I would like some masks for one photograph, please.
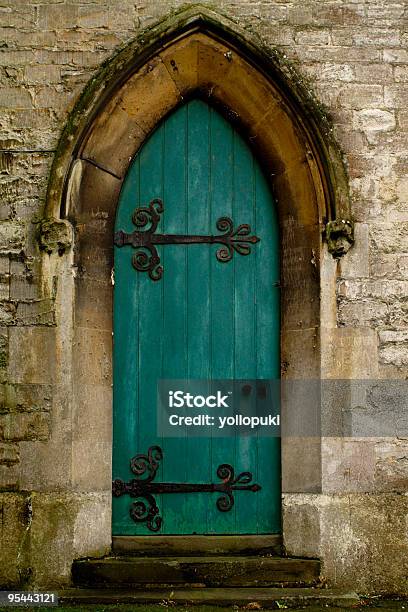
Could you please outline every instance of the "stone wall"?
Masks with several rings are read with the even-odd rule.
[[[0,213],[0,489],[1,544],[0,549],[0,582],[6,585],[33,584],[48,586],[67,583],[72,559],[81,555],[104,554],[109,547],[109,496],[102,478],[91,492],[82,485],[81,455],[98,450],[86,448],[86,442],[71,439],[73,426],[93,426],[71,408],[74,383],[65,350],[72,341],[72,254],[54,252],[45,259],[38,247],[38,234],[44,211],[48,176],[61,132],[83,88],[104,61],[143,30],[185,4],[174,0],[48,1],[1,0],[0,118],[2,198]],[[322,260],[322,332],[326,339],[322,357],[322,376],[329,378],[359,378],[406,379],[408,361],[408,201],[407,156],[408,96],[407,7],[404,1],[363,0],[261,1],[220,1],[215,4],[204,2],[263,40],[266,45],[280,49],[328,109],[348,167],[356,241],[354,248],[338,263],[328,256]],[[332,440],[325,442],[322,457],[322,495],[286,493],[283,513],[288,553],[322,556],[327,582],[341,586],[355,586],[358,569],[358,587],[364,591],[405,591],[407,532],[408,448],[404,440]],[[110,372],[102,354],[92,392],[97,402],[99,386],[110,384]],[[109,433],[108,409],[98,426]],[[93,341],[101,346],[106,340],[101,329]],[[109,473],[109,456],[102,467]]]

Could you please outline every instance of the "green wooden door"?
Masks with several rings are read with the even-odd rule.
[[[247,222],[260,240],[246,257],[236,254],[229,263],[221,263],[214,257],[219,245],[206,244],[157,246],[164,269],[162,280],[153,282],[146,272],[138,272],[132,265],[132,246],[115,247],[114,326],[114,420],[113,477],[128,481],[135,477],[130,468],[130,459],[155,444],[162,448],[164,455],[154,480],[162,482],[203,483],[217,482],[217,467],[225,462],[235,467],[235,473],[250,471],[262,488],[259,492],[236,491],[234,507],[228,512],[220,512],[216,505],[216,495],[208,492],[156,495],[163,521],[158,534],[238,534],[279,533],[280,527],[280,447],[278,438],[250,436],[191,438],[187,429],[181,438],[158,438],[156,424],[157,382],[161,379],[278,379],[280,371],[279,348],[279,296],[278,223],[272,196],[258,163],[242,138],[226,120],[202,101],[193,100],[170,115],[151,136],[133,160],[123,185],[117,213],[116,228],[129,232],[136,230],[131,219],[135,208],[147,205],[153,198],[162,198],[165,207],[156,232],[171,234],[215,234],[217,219],[230,216],[236,225]],[[132,500],[128,494],[113,498],[113,535],[152,534],[145,522],[135,522],[128,513]]]

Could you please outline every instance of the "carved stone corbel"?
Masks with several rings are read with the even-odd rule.
[[[60,255],[64,254],[69,247],[72,245],[73,237],[73,230],[71,225],[67,220],[49,218],[41,221],[39,228],[39,243],[40,249],[50,254],[56,252]]]
[[[354,225],[352,221],[347,219],[336,219],[327,223],[325,227],[325,237],[328,245],[328,249],[334,258],[338,259],[348,252],[354,242]]]

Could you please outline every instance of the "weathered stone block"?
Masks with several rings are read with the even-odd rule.
[[[408,62],[408,50],[404,49],[385,49],[382,53],[383,61],[391,63],[404,63]]]
[[[22,383],[47,384],[52,382],[54,378],[56,365],[55,344],[55,334],[53,329],[47,328],[26,327],[24,328],[14,328],[10,329],[9,343],[9,373],[11,382]]]
[[[97,68],[106,58],[106,53],[101,51],[94,50],[92,51],[73,51],[71,54],[72,62],[74,66],[83,67],[93,68]],[[86,84],[86,79],[84,79],[83,84]]]
[[[283,23],[276,23],[271,22],[267,23],[263,23],[259,31],[260,35],[272,40],[274,40],[274,45],[282,47],[292,46],[294,43],[295,32],[294,28]]]
[[[31,413],[10,413],[6,415],[0,415],[0,427],[3,431],[4,440],[16,441],[27,440],[48,440],[50,433],[50,417],[49,413],[33,412]]]
[[[29,575],[27,550],[28,546],[27,528],[29,520],[28,505],[26,497],[24,495],[16,493],[0,493],[0,513],[1,519],[0,542],[0,585],[3,589],[15,587],[22,585]]]
[[[112,326],[113,288],[111,279],[103,280],[88,278],[83,282],[77,284],[77,307],[76,312],[77,322],[80,327],[93,327],[98,329],[111,330]],[[94,313],[98,313],[97,317]]]
[[[349,64],[324,63],[323,65],[319,65],[318,74],[320,80],[339,81],[350,82],[355,80],[355,68]]]
[[[391,66],[379,63],[375,64],[371,63],[365,64],[360,63],[356,63],[353,67],[354,75],[356,81],[366,83],[372,83],[373,79],[373,75],[375,74],[376,83],[388,83],[393,81],[393,70]]]
[[[399,367],[404,366],[404,367],[408,366],[408,341],[406,340],[405,342],[401,342],[385,343],[380,349],[379,356],[382,363],[388,364],[392,364]]]
[[[407,253],[408,249],[408,221],[396,223],[371,223],[369,229],[370,245],[374,252],[387,254],[390,253],[398,253],[400,254]]]
[[[350,83],[342,86],[337,99],[337,103],[347,108],[361,109],[381,107],[384,103],[383,86],[378,84],[355,84]]]
[[[78,327],[76,331],[75,373],[77,384],[82,383],[111,386],[112,368],[112,363],[111,359],[112,349],[112,335],[111,331],[88,328],[82,328]]]
[[[73,551],[75,559],[83,557],[100,557],[108,553],[111,547],[111,508],[112,498],[110,489],[104,492],[92,493],[81,496],[77,514],[75,520],[73,538]]]
[[[309,61],[325,61],[343,63],[352,63],[353,67],[355,68],[363,63],[379,62],[381,59],[381,53],[379,50],[371,48],[363,48],[340,46],[335,45],[335,46],[324,47],[320,49],[311,46],[303,45],[301,51],[302,63]],[[291,53],[290,50],[285,50],[288,55]],[[332,31],[332,36],[335,34]]]
[[[325,46],[330,44],[330,31],[326,30],[318,29],[309,29],[302,31],[303,30],[298,31],[295,35],[295,40],[296,44],[300,45],[305,44],[319,46]]]
[[[10,296],[10,262],[8,256],[4,257],[0,257],[0,300],[8,300]]]
[[[398,277],[397,269],[398,263],[398,258],[397,254],[384,254],[372,253],[370,256],[370,276],[373,277]]]
[[[35,107],[40,110],[49,109],[55,113],[58,113],[58,117],[59,121],[64,121],[72,108],[80,92],[80,88],[78,87],[73,91],[64,91],[60,85],[52,85],[48,86],[39,86],[35,92]]]
[[[24,300],[34,300],[40,298],[41,289],[38,275],[36,273],[38,269],[34,262],[25,260],[26,261],[12,259],[10,262],[10,298],[13,300],[23,299]]]
[[[107,553],[110,542],[110,527],[109,504],[107,500],[108,495],[90,493],[86,495],[58,492],[32,496],[32,523],[30,531],[30,561],[33,568],[32,583],[39,587],[56,587],[69,584],[70,580],[72,562],[75,557],[93,555],[101,556]],[[84,541],[78,542],[87,530]]]
[[[29,301],[24,301],[22,300],[17,303],[14,321],[16,325],[23,326],[41,325],[50,326],[54,326],[56,322],[55,319],[55,302],[53,298],[51,299],[46,298],[41,300]]]
[[[19,485],[22,490],[34,490],[41,493],[51,490],[68,490],[72,487],[71,470],[72,455],[71,434],[67,420],[54,416],[51,425],[51,436],[47,441],[41,440],[23,440],[19,442],[20,452],[20,462]]]
[[[406,484],[408,481],[408,444],[406,440],[385,440],[378,441],[375,447],[376,454],[375,477],[375,482],[376,490],[385,491],[391,491],[404,493],[406,490]]]
[[[310,354],[318,354],[319,340],[319,328],[315,328],[292,330],[285,330],[285,340],[282,353],[282,367],[283,375],[287,378],[293,378],[293,372],[302,372],[302,378],[306,378],[315,379],[318,375],[318,365],[310,358]],[[305,354],[309,355],[308,360],[304,359]]]
[[[0,328],[0,380],[3,376],[8,364],[8,333],[6,328]],[[1,398],[1,392],[0,395]],[[0,410],[1,413],[1,407]],[[1,390],[1,385],[0,388]]]
[[[374,473],[375,471],[375,443],[368,438],[360,439],[352,439],[336,438],[332,437],[324,440],[322,444],[322,461],[323,465],[322,476],[322,489],[324,493],[348,493],[374,491],[375,487]]]
[[[10,43],[10,46],[15,46],[17,42],[19,47],[22,49],[27,48],[31,49],[54,48],[56,44],[57,40],[56,32],[49,32],[34,30],[19,29],[16,36],[16,29],[5,27],[0,32],[2,39]],[[18,41],[15,41],[17,37]]]
[[[287,18],[289,23],[295,25],[304,25],[313,23],[314,17],[313,10],[311,6],[297,6],[295,7],[289,7],[287,14]]]
[[[289,436],[283,439],[282,444],[282,490],[283,494],[292,493],[316,493],[321,491],[321,441],[319,437],[308,437],[304,435],[298,437]],[[289,403],[286,398],[282,398],[282,412],[290,413],[293,406],[294,401],[301,402],[302,394],[300,391],[300,385],[298,385],[299,392],[296,397],[292,397]],[[295,431],[299,431],[299,423],[294,422],[292,425]],[[302,464],[302,470],[299,472],[299,464]],[[289,415],[286,420],[290,423],[291,419]]]
[[[72,446],[73,450],[72,471],[72,476],[75,489],[85,491],[91,490],[96,491],[105,491],[110,489],[112,476],[111,471],[112,408],[112,389],[108,386],[84,384],[75,386],[76,400],[72,418]],[[98,441],[90,447],[89,442],[89,430],[93,431],[94,439]],[[94,468],[95,464],[99,466],[96,474]]]
[[[355,299],[368,297],[381,298],[397,298],[405,296],[408,288],[408,281],[400,280],[355,280],[352,279],[348,280],[339,280],[338,285],[338,295],[351,300]]]
[[[394,85],[384,86],[384,102],[387,107],[394,108],[406,108],[408,103],[408,93],[406,85],[402,84],[398,84]]]
[[[49,150],[53,150],[57,145],[59,133],[59,124],[51,109],[13,109],[2,113],[3,135],[1,144],[3,148],[18,148],[22,147],[31,148],[42,149],[41,159],[50,159],[51,154],[44,151]]]
[[[334,586],[356,590],[362,592],[408,593],[405,576],[408,569],[405,551],[408,545],[405,523],[408,512],[408,494],[379,494],[375,495],[355,493],[341,496],[337,495],[284,495],[284,523],[286,527],[285,542],[287,554],[292,555],[321,557],[323,564],[323,579]],[[308,527],[305,538],[299,536],[299,524]],[[320,534],[320,548],[314,548],[316,533]]]
[[[52,389],[51,385],[15,384],[7,384],[3,383],[0,387],[0,414],[5,414],[11,412],[36,412],[49,411],[51,407]]]
[[[8,220],[0,222],[0,250],[6,252],[15,251],[19,250],[23,247],[25,240],[25,224],[16,220]]]
[[[11,49],[7,51],[7,54],[4,53],[0,54],[0,65],[7,66],[8,70],[12,69],[16,66],[24,66],[35,61],[35,53],[31,50],[17,50]],[[6,107],[10,108],[9,106]]]
[[[395,115],[393,112],[386,111],[379,109],[366,109],[354,113],[353,122],[354,129],[361,129],[368,132],[385,131],[389,131],[394,130],[396,126]]]
[[[396,82],[407,82],[408,80],[408,66],[396,66],[394,69],[394,77]]]
[[[8,108],[17,109],[31,109],[33,105],[32,99],[29,91],[21,87],[9,88],[0,88],[0,109]]]
[[[408,201],[408,177],[402,177],[400,178],[396,178],[396,188],[395,193],[398,199],[404,206],[404,212],[405,210],[405,206]],[[406,220],[406,215],[404,215],[404,219],[400,220]]]
[[[399,47],[401,44],[401,38],[400,31],[396,29],[386,28],[363,28],[359,27],[357,31],[353,33],[353,41],[356,45],[367,46],[390,47]]]
[[[371,297],[363,295],[350,301],[347,299],[339,298],[338,303],[338,322],[341,326],[364,327],[370,327],[391,325],[394,326],[404,326],[408,321],[408,307],[405,297],[396,295],[391,292],[386,295],[382,296],[380,291],[379,295]]]
[[[320,519],[318,507],[312,505],[311,501],[314,497],[307,494],[284,494],[282,508],[283,514],[282,518],[283,524],[284,544],[287,554],[291,555],[295,554],[303,557],[318,558],[320,554],[319,547],[320,537]]]
[[[408,330],[404,329],[398,330],[385,330],[379,332],[379,339],[381,344],[384,343],[404,342],[408,342]]]
[[[332,583],[364,591],[372,591],[374,583],[378,591],[392,592],[406,592],[407,586],[403,577],[407,570],[404,551],[407,545],[407,538],[404,526],[407,513],[407,495],[377,495],[371,496],[366,494],[324,499],[321,508],[321,527],[322,543],[321,552],[325,559],[325,571],[332,579]],[[347,562],[341,561],[347,558]],[[382,537],[378,538],[380,532]]]
[[[374,329],[360,328],[349,329],[345,328],[339,328],[330,330],[321,330],[326,336],[324,345],[325,349],[322,359],[324,364],[321,374],[322,378],[347,379],[358,379],[375,378],[378,373],[377,335]]]
[[[16,306],[8,301],[0,302],[0,324],[5,326],[10,325],[14,325],[15,323]]]
[[[361,25],[364,20],[365,16],[364,6],[360,3],[350,3],[340,6],[329,6],[323,9],[322,14],[323,12],[322,18],[330,24],[336,23],[346,26],[353,26]],[[315,9],[316,17],[320,22],[320,13],[319,8]]]
[[[8,492],[19,490],[19,478],[20,468],[19,463],[15,463],[10,465],[4,464],[0,464],[0,490]],[[1,434],[1,424],[0,426],[0,436]],[[0,573],[1,575],[1,568]]]
[[[73,539],[73,529],[77,508],[74,494],[55,493],[47,494],[33,494],[32,501],[32,522],[30,530],[30,559],[33,569],[32,581],[38,587],[46,584],[50,586],[60,586],[69,582],[71,564],[73,555],[72,547]]]
[[[38,26],[44,30],[48,30],[61,29],[61,25],[62,23],[65,29],[72,28],[78,26],[78,15],[79,9],[77,5],[73,4],[51,4],[50,3],[39,5]]]
[[[0,465],[10,466],[19,462],[20,458],[19,457],[19,447],[17,444],[8,442],[0,442]]]
[[[110,18],[108,7],[105,5],[100,6],[90,4],[92,5],[78,6],[78,16],[76,23],[79,27],[88,28],[107,28],[112,25],[109,22],[109,16]]]
[[[404,16],[404,2],[400,0],[396,0],[385,5],[381,2],[375,1],[368,5],[366,11],[367,20],[371,22],[375,25],[382,21],[387,26],[399,26],[401,18]]]
[[[35,64],[37,65],[29,65],[25,67],[24,74],[24,78],[27,83],[32,84],[59,83],[61,79],[61,68],[55,65]]]

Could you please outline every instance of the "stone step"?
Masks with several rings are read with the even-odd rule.
[[[356,593],[330,589],[304,588],[193,588],[191,589],[130,590],[94,589],[67,589],[58,593],[60,604],[68,604],[78,606],[84,606],[93,604],[106,605],[113,604],[122,605],[127,604],[144,605],[157,603],[162,605],[164,610],[177,605],[189,606],[188,610],[195,611],[191,606],[197,605],[226,606],[230,607],[235,606],[247,609],[277,609],[306,608],[310,607],[328,610],[334,607],[339,610],[350,608],[355,608],[360,604],[360,599]]]
[[[113,536],[112,541],[113,554],[121,555],[144,556],[194,556],[233,555],[237,554],[250,555],[263,555],[270,554],[278,556],[282,554],[282,536],[278,534],[263,534],[261,535],[234,535],[230,536],[222,535],[199,535],[163,536],[159,535],[151,536]]]
[[[268,556],[264,557],[257,556],[171,557],[134,557],[126,556],[99,559],[77,560],[72,565],[72,577],[75,586],[104,588],[119,587],[160,588],[177,586],[218,587],[312,586],[318,583],[320,571],[320,561],[313,559],[300,559]]]

